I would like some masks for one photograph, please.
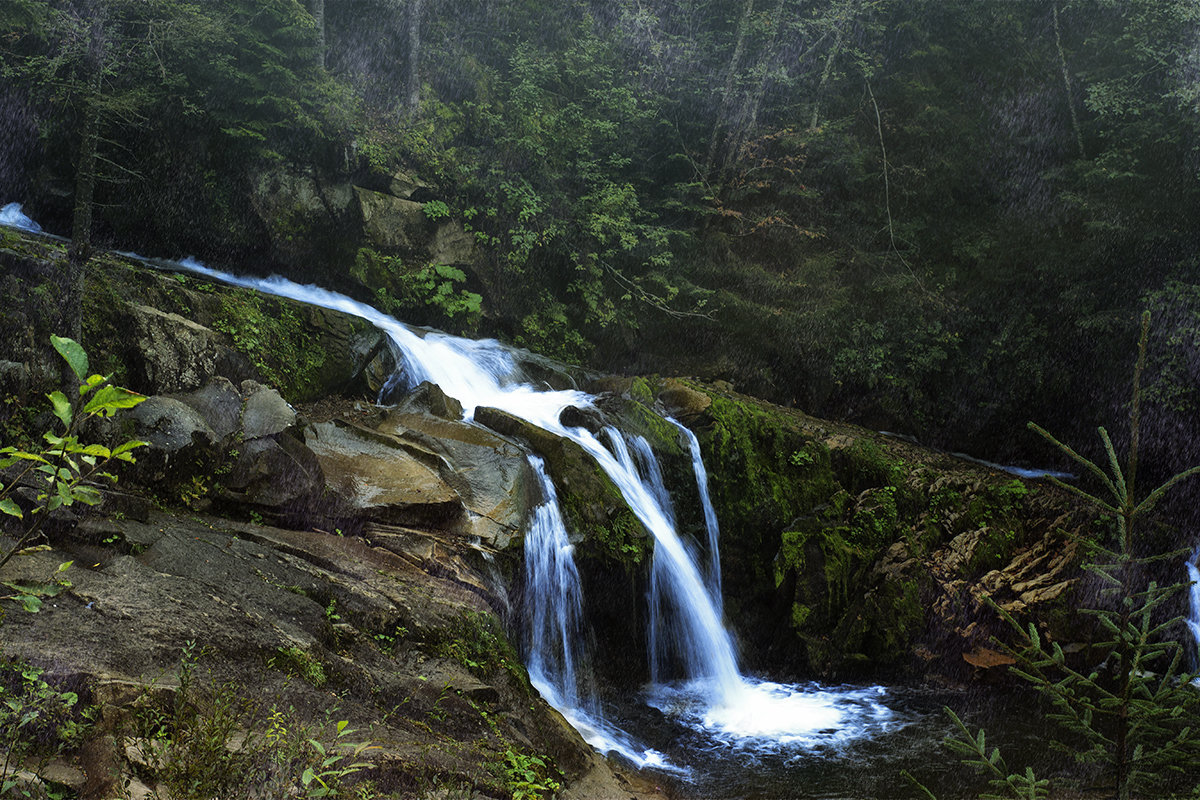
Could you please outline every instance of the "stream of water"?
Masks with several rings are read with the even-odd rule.
[[[706,565],[676,531],[675,514],[654,453],[646,442],[609,427],[600,437],[584,428],[563,425],[559,417],[567,407],[595,409],[594,397],[578,390],[542,390],[524,379],[513,352],[495,340],[471,340],[431,331],[417,331],[371,307],[334,292],[277,277],[252,278],[219,271],[188,258],[167,265],[222,282],[354,315],[376,325],[390,340],[398,365],[392,382],[411,388],[427,380],[461,402],[468,422],[479,407],[495,407],[578,444],[606,472],[654,541],[648,629],[652,682],[637,700],[692,743],[693,752],[725,751],[753,759],[768,757],[790,759],[801,753],[825,752],[897,730],[912,718],[889,707],[889,692],[881,687],[829,687],[781,684],[741,674],[732,636],[723,625],[717,521],[707,494],[707,478],[696,437],[676,421],[693,463],[708,531]],[[609,720],[592,690],[589,664],[595,656],[584,651],[585,603],[554,487],[539,458],[531,462],[540,479],[543,497],[525,537],[527,600],[526,640],[528,668],[535,687],[600,751],[618,754],[637,766],[679,771],[684,768]],[[34,223],[11,205],[4,207],[0,223],[34,231]]]

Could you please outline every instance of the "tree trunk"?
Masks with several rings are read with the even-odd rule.
[[[1052,4],[1055,39],[1056,47],[1066,95],[1066,100],[1069,111],[1072,128],[1075,137],[1079,157],[1082,159],[1086,158],[1083,140],[1073,98],[1073,91],[1066,59],[1062,43],[1059,17],[1058,2]]]
[[[763,50],[758,61],[759,82],[753,94],[748,97],[742,112],[739,116],[732,136],[728,137],[729,145],[726,150],[726,157],[721,165],[719,183],[723,184],[730,168],[735,166],[740,157],[741,151],[757,124],[757,117],[767,90],[770,84],[772,63],[775,59],[775,53],[783,16],[784,0],[778,0],[773,16],[770,40]]]
[[[317,34],[317,54],[316,61],[318,66],[324,70],[326,63],[326,40],[325,17],[325,0],[308,0],[308,10],[314,21]]]
[[[745,0],[741,17],[738,24],[735,46],[730,61],[722,94],[721,104],[711,133],[704,171],[706,179],[712,174],[720,147],[725,137],[725,132],[729,126],[729,119],[732,109],[738,73],[745,48],[745,44],[754,7],[754,0]]]
[[[820,80],[814,94],[812,114],[809,125],[810,131],[818,126],[819,117],[820,97],[830,77],[834,61],[839,52],[845,29],[850,24],[848,19],[837,25],[834,41],[825,60]]]
[[[91,255],[94,197],[97,174],[97,150],[99,142],[100,110],[103,74],[104,23],[101,15],[92,22],[85,66],[88,72],[88,91],[84,97],[79,157],[77,166],[71,242],[68,255],[63,324],[67,335],[78,340],[80,336],[85,267]]]
[[[420,32],[421,18],[424,0],[410,0],[408,19],[408,65],[406,85],[406,97],[405,104],[410,114],[415,114],[420,102],[420,81],[419,70],[421,37]]]

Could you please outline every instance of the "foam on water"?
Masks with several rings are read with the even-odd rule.
[[[791,685],[746,678],[735,690],[726,694],[722,702],[715,704],[705,702],[711,691],[701,684],[691,682],[654,686],[649,693],[649,704],[717,743],[749,751],[810,750],[837,748],[862,737],[880,735],[898,727],[904,723],[886,704],[887,694],[883,687],[825,687],[817,684]]]
[[[41,233],[43,228],[22,212],[22,203],[11,202],[0,208],[0,225],[16,228],[35,233]]]

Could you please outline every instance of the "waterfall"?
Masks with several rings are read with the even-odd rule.
[[[528,460],[537,475],[544,500],[535,510],[524,539],[525,573],[524,599],[526,619],[527,668],[531,683],[546,700],[560,712],[588,743],[602,752],[615,752],[641,767],[670,768],[662,753],[636,745],[629,736],[605,720],[588,675],[580,674],[577,668],[583,656],[583,621],[582,588],[554,485],[541,458],[531,455]]]
[[[702,458],[698,438],[691,430],[673,418],[667,416],[667,421],[676,426],[684,436],[688,443],[706,527],[709,562],[707,580],[710,592],[717,607],[721,608],[723,592],[718,544],[719,536],[719,523],[709,494],[707,472]]]
[[[606,473],[655,542],[650,580],[652,682],[645,700],[672,718],[729,745],[754,747],[820,747],[889,728],[893,714],[882,704],[883,688],[831,690],[778,684],[741,676],[732,639],[722,622],[720,565],[717,550],[718,529],[707,492],[707,478],[694,434],[675,422],[688,440],[707,527],[709,562],[705,571],[676,530],[675,513],[656,458],[643,438],[627,439],[612,427],[604,432],[607,445],[585,428],[564,426],[559,418],[566,407],[595,408],[593,396],[577,390],[539,390],[525,381],[512,351],[495,340],[468,340],[433,331],[418,332],[371,307],[325,289],[297,284],[281,277],[249,278],[215,270],[190,259],[148,264],[193,272],[211,279],[356,316],[376,325],[389,338],[398,366],[389,383],[410,388],[428,380],[462,403],[464,420],[472,420],[478,407],[495,407],[578,444]],[[670,767],[659,752],[643,748],[604,719],[584,671],[589,659],[582,650],[582,592],[554,487],[539,458],[530,461],[541,484],[543,500],[534,513],[525,541],[528,666],[533,685],[594,746],[604,752],[618,752],[639,766]],[[37,229],[15,204],[4,207],[0,225]],[[682,670],[683,681],[664,682],[661,669],[668,653]]]
[[[1200,548],[1197,549],[1186,563],[1186,567],[1190,583],[1189,594],[1190,603],[1186,623],[1196,646],[1192,662],[1200,669],[1200,568],[1196,565],[1200,558]]]
[[[388,336],[399,356],[397,380],[411,387],[427,379],[464,405],[464,418],[470,420],[478,407],[495,407],[580,445],[612,480],[628,506],[654,539],[651,607],[657,621],[654,652],[671,651],[683,669],[683,683],[664,683],[656,673],[647,701],[680,721],[733,744],[752,746],[815,746],[860,736],[870,729],[886,729],[893,715],[882,703],[883,689],[816,691],[743,677],[711,583],[720,565],[709,566],[710,582],[707,586],[696,559],[677,533],[674,513],[652,453],[635,439],[634,450],[642,454],[644,478],[622,434],[614,429],[604,431],[608,446],[584,427],[564,427],[559,418],[566,407],[595,408],[593,396],[578,390],[540,390],[525,382],[511,351],[495,340],[468,340],[438,332],[416,332],[380,311],[319,287],[300,285],[277,276],[264,279],[240,277],[212,269],[186,258],[178,266],[216,280],[351,314],[373,323]],[[603,751],[618,751],[638,764],[663,766],[662,755],[633,744],[627,735],[603,721],[589,693],[580,694],[581,675],[568,676],[560,671],[581,666],[578,650],[565,651],[563,641],[543,638],[538,646],[551,648],[528,655],[542,675],[538,689],[592,745]],[[555,582],[574,573],[564,565],[571,548],[559,544],[553,557],[536,555],[535,562],[554,565],[546,579],[555,602],[575,603],[577,588],[562,588]],[[571,635],[572,612],[547,609],[534,626],[544,633],[552,627]],[[542,521],[554,527],[562,523],[555,496],[544,483],[546,513]],[[715,560],[715,523],[709,533]],[[538,540],[560,541],[555,534]]]

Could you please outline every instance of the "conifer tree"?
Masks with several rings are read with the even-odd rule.
[[[1113,798],[1157,797],[1172,789],[1200,790],[1200,693],[1186,669],[1185,644],[1177,639],[1182,617],[1171,612],[1172,602],[1190,585],[1183,581],[1162,585],[1148,576],[1158,564],[1179,558],[1186,550],[1144,556],[1138,548],[1138,522],[1179,482],[1200,472],[1200,465],[1180,472],[1140,498],[1136,490],[1142,386],[1149,327],[1149,312],[1143,315],[1131,405],[1129,450],[1123,466],[1107,431],[1101,426],[1099,433],[1108,462],[1106,471],[1032,422],[1029,427],[1077,463],[1103,487],[1094,494],[1051,477],[1052,482],[1087,501],[1115,523],[1115,543],[1093,545],[1096,559],[1085,567],[1102,585],[1098,605],[1082,610],[1095,621],[1099,634],[1086,667],[1067,657],[1059,643],[1045,639],[1032,622],[1023,627],[1011,614],[992,604],[1016,632],[1017,642],[1007,648],[1017,661],[1013,671],[1032,685],[1051,707],[1045,718],[1057,728],[1051,744],[1073,755],[1079,763],[1097,766]],[[968,764],[989,777],[991,791],[985,798],[1011,797],[1032,800],[1048,796],[1048,781],[1036,778],[1032,769],[1010,772],[998,748],[988,748],[984,731],[972,734],[957,715],[947,709],[960,734],[947,743]]]

